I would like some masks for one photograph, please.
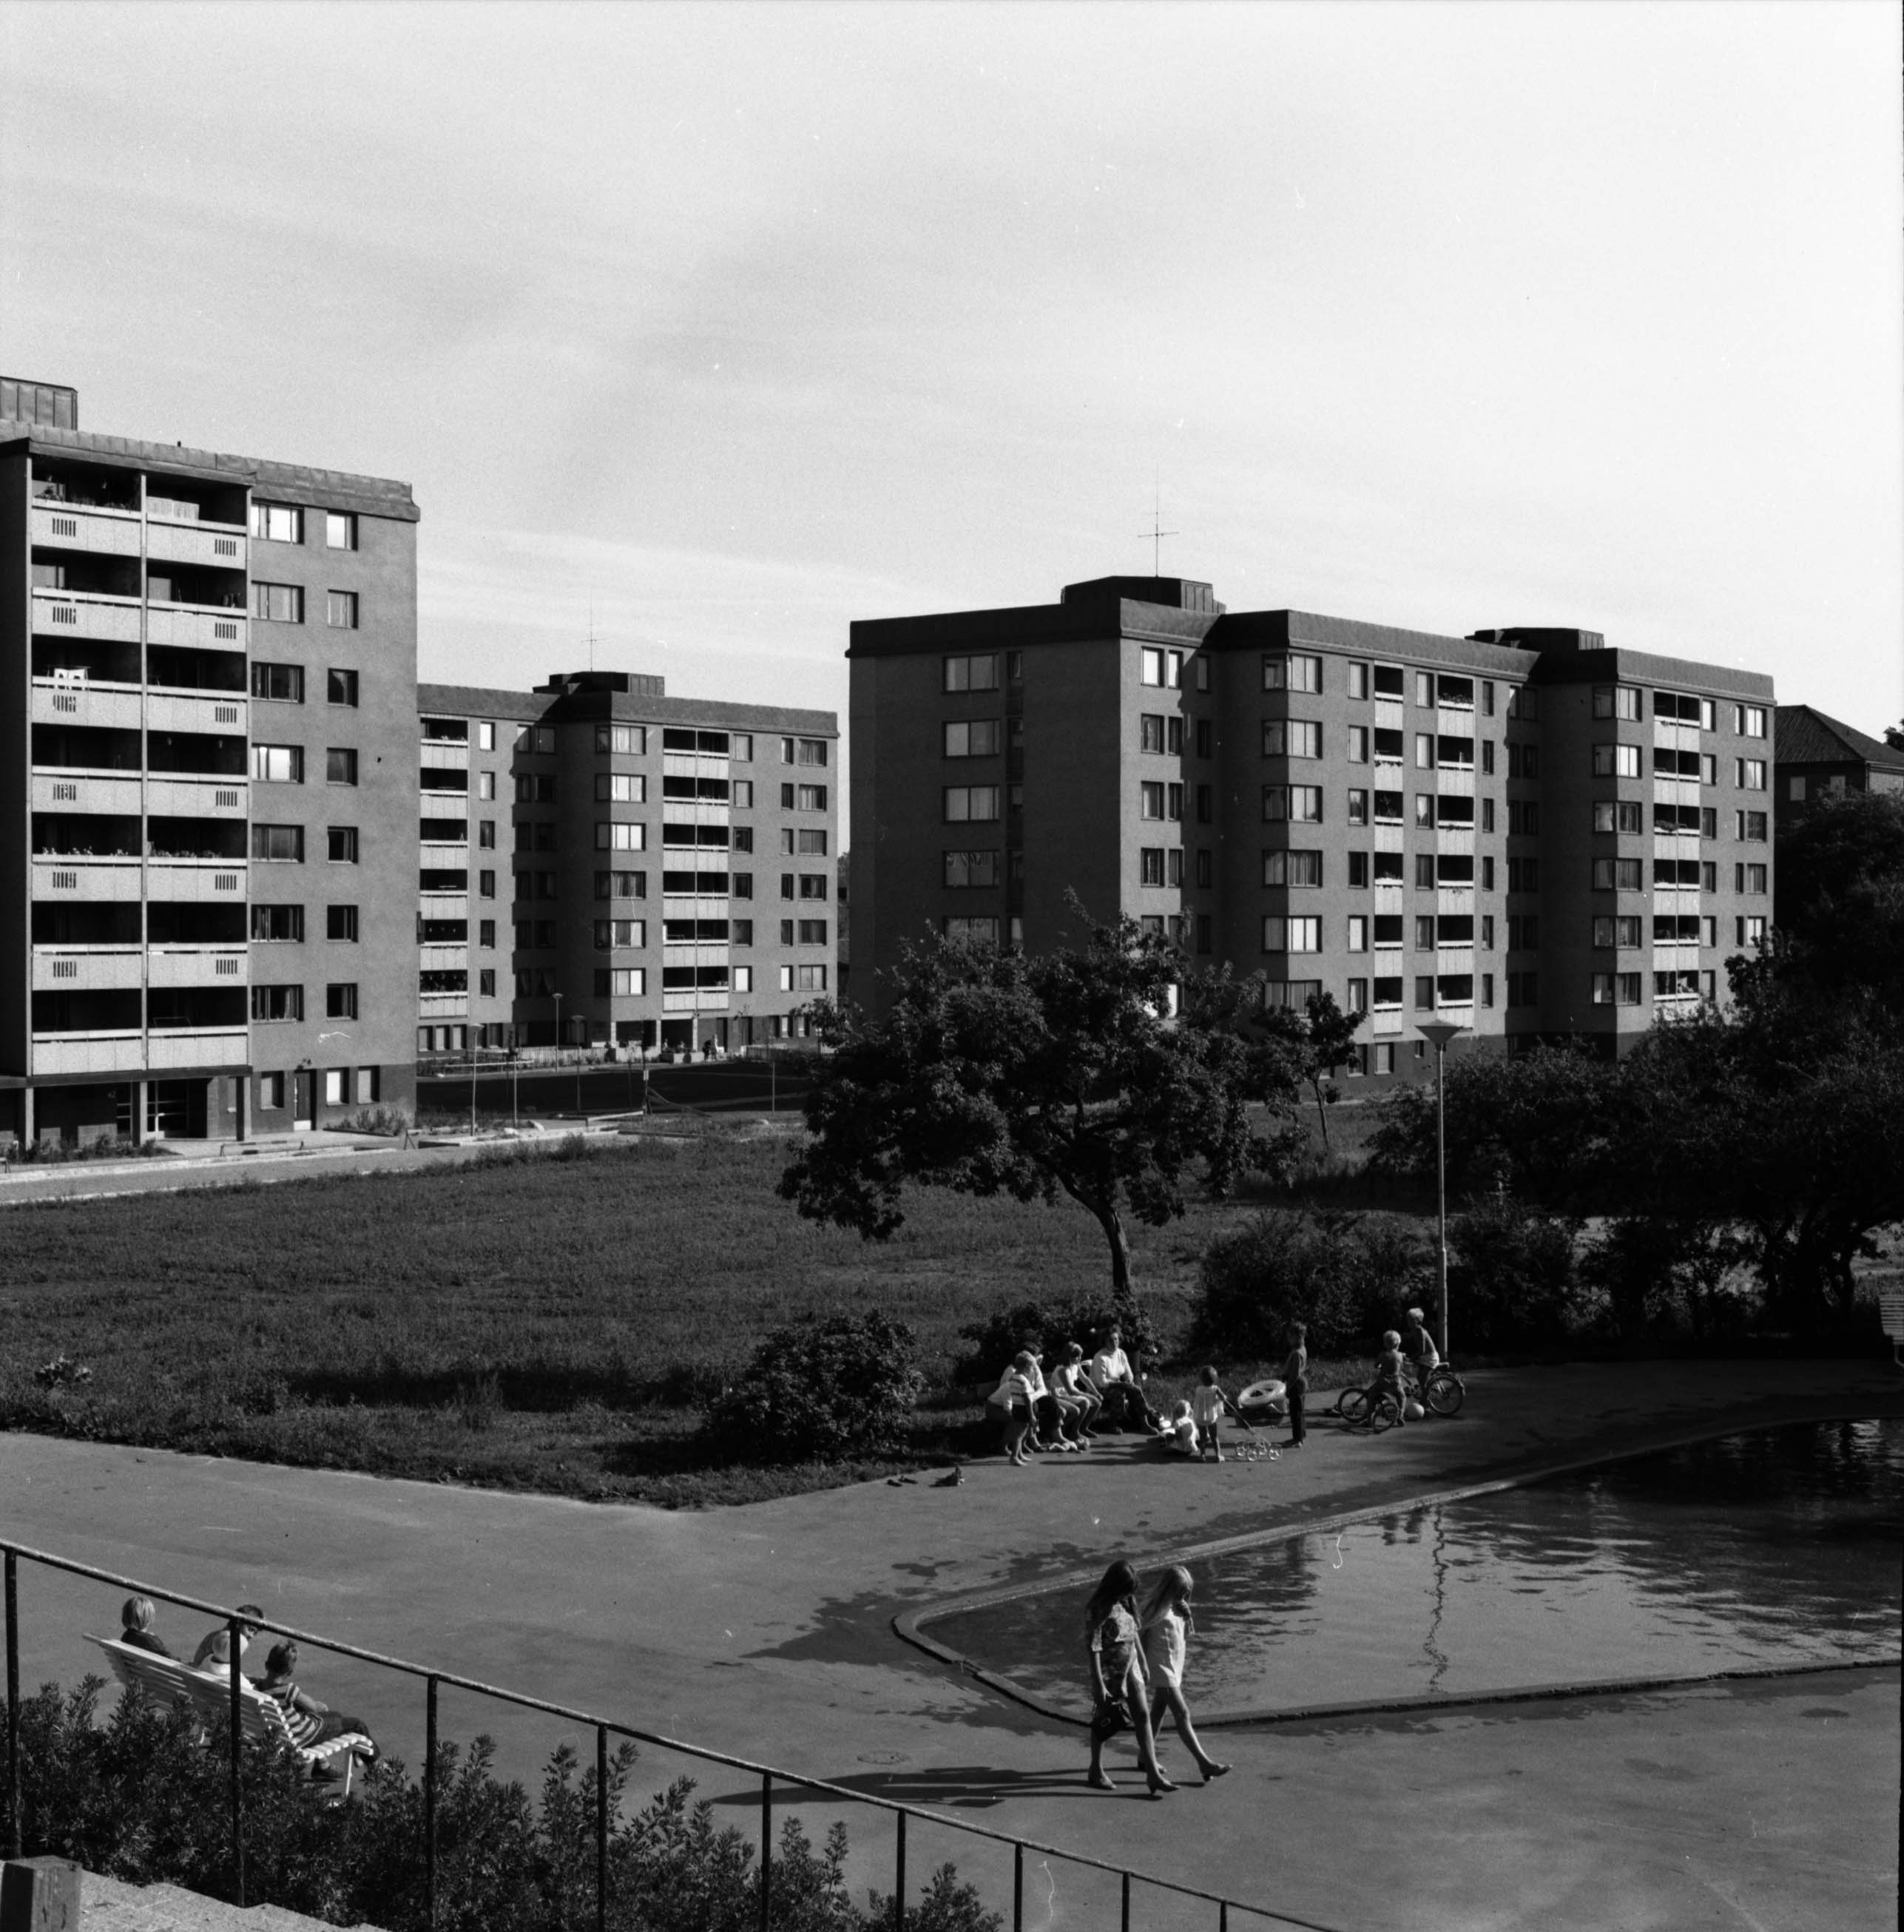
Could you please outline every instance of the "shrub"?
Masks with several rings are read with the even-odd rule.
[[[358,1108],[334,1124],[345,1130],[360,1133],[393,1136],[411,1130],[415,1124],[409,1113],[400,1106],[380,1102]]]
[[[1469,1204],[1450,1221],[1450,1298],[1460,1318],[1456,1333],[1463,1346],[1479,1350],[1519,1346],[1550,1346],[1562,1342],[1588,1318],[1590,1306],[1577,1276],[1574,1243],[1581,1224],[1576,1219],[1548,1215],[1531,1208],[1501,1187]]]
[[[958,1334],[973,1346],[953,1364],[952,1379],[958,1385],[992,1387],[1018,1352],[1027,1348],[1042,1356],[1055,1356],[1071,1341],[1079,1342],[1089,1358],[1109,1327],[1120,1328],[1124,1348],[1135,1364],[1140,1358],[1154,1362],[1165,1353],[1162,1341],[1145,1309],[1132,1298],[1120,1303],[1107,1293],[1078,1294],[1062,1300],[1027,1302],[995,1308],[981,1320],[964,1325]]]
[[[916,1340],[912,1328],[877,1311],[808,1317],[768,1336],[739,1381],[722,1389],[706,1409],[706,1429],[718,1440],[745,1448],[750,1460],[792,1462],[888,1455],[904,1448],[925,1379],[916,1363]]]

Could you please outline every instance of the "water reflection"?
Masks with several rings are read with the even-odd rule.
[[[1326,1536],[1284,1540],[1195,1564],[1197,1623],[1186,1682],[1194,1702],[1211,1709],[1269,1709],[1360,1700],[1469,1695],[1486,1690],[1806,1662],[1894,1660],[1900,1646],[1899,1550],[1904,1538],[1904,1422],[1795,1426],[1726,1438],[1442,1507],[1419,1507]],[[1076,1607],[1067,1598],[1046,1594],[937,1624],[934,1635],[1040,1694],[1082,1710]]]

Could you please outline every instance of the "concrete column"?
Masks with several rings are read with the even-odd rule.
[[[133,1097],[131,1138],[135,1144],[142,1144],[146,1138],[146,1112],[148,1102],[148,1083],[141,1079],[133,1082]]]
[[[19,1132],[22,1152],[32,1145],[36,1137],[35,1108],[35,1089],[30,1084],[21,1089],[19,1113]]]

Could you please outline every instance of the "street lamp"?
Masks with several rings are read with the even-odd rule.
[[[1450,1360],[1447,1224],[1445,1177],[1445,1052],[1449,1042],[1469,1030],[1463,1024],[1453,1021],[1433,1020],[1418,1023],[1417,1030],[1434,1043],[1436,1057],[1438,1210],[1438,1286],[1441,1330],[1440,1345],[1442,1360]]]

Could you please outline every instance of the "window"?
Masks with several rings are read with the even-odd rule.
[[[1165,688],[1180,688],[1183,653],[1179,651],[1145,648],[1140,650],[1140,678],[1144,686]]]
[[[799,944],[805,945],[823,945],[827,943],[829,922],[823,920],[802,920],[797,922]]]
[[[1144,753],[1161,754],[1165,751],[1165,718],[1163,714],[1141,713],[1139,717],[1140,751]]]
[[[1405,795],[1400,790],[1377,790],[1373,795],[1374,816],[1376,822],[1401,825],[1403,818]]]
[[[1480,746],[1483,774],[1487,776],[1493,776],[1495,770],[1495,748],[1493,741],[1483,740]]]
[[[354,552],[358,547],[358,518],[354,513],[327,512],[325,514],[325,544],[328,549]]]
[[[823,785],[801,784],[796,788],[796,808],[805,811],[826,811],[828,804],[827,788]]]
[[[1435,822],[1435,798],[1432,794],[1417,794],[1414,799],[1414,822],[1418,827],[1432,827]]]
[[[1432,975],[1417,975],[1414,980],[1414,1007],[1417,1011],[1432,1011],[1435,1004],[1435,980]]]
[[[250,1018],[255,1022],[299,1022],[304,1018],[303,987],[300,985],[253,985],[250,990]]]
[[[1592,695],[1592,716],[1597,719],[1616,718],[1635,722],[1641,718],[1640,694],[1636,688],[1621,686],[1594,687]]]
[[[632,803],[646,802],[646,780],[643,774],[599,772],[595,775],[594,795],[597,802]]]
[[[1367,889],[1369,884],[1369,854],[1363,851],[1354,851],[1347,854],[1347,882],[1351,889]]]
[[[1366,764],[1369,761],[1370,738],[1368,728],[1361,726],[1349,726],[1346,732],[1346,755],[1348,761]]]
[[[646,850],[646,826],[639,823],[600,821],[595,825],[595,847],[598,850],[639,851]]]
[[[1366,790],[1351,788],[1347,793],[1346,822],[1351,826],[1366,826],[1369,822],[1369,793]]]
[[[1263,755],[1314,759],[1322,757],[1321,725],[1315,721],[1267,719],[1263,722]]]
[[[1484,832],[1492,833],[1495,829],[1495,801],[1492,796],[1488,796],[1481,800],[1483,812],[1482,828]]]
[[[303,752],[298,746],[254,743],[250,747],[250,774],[252,780],[285,783],[301,783],[303,780]]]
[[[1162,887],[1165,883],[1165,852],[1162,848],[1147,847],[1140,848],[1140,884],[1144,886]]]
[[[1594,776],[1638,777],[1641,775],[1640,748],[1637,745],[1603,743],[1592,746],[1592,770]]]
[[[1537,801],[1510,801],[1508,830],[1511,836],[1538,836],[1540,830],[1540,808]]]
[[[518,803],[553,803],[556,800],[556,780],[553,774],[521,772],[516,776],[516,800]]]
[[[353,943],[358,941],[359,935],[358,908],[355,904],[334,904],[326,907],[326,939],[333,942]]]
[[[1495,890],[1495,862],[1492,856],[1484,856],[1481,861],[1482,868],[1481,889],[1490,892]]]
[[[943,724],[943,754],[949,758],[996,755],[1001,748],[1000,725],[998,720],[949,721]]]
[[[1000,883],[999,854],[995,850],[947,850],[943,853],[943,878],[945,887],[950,890],[996,887]]]
[[[1264,817],[1266,820],[1309,823],[1321,823],[1323,817],[1322,789],[1319,785],[1265,786],[1263,794]]]
[[[949,692],[997,690],[999,685],[999,661],[997,654],[948,656],[943,662],[943,691]]]
[[[829,878],[826,874],[799,874],[798,896],[803,901],[826,901],[829,896]]]
[[[594,734],[594,749],[599,754],[645,755],[646,749],[646,728],[641,726],[604,724],[595,725]]]
[[[496,874],[493,871],[484,870],[478,873],[478,897],[487,899],[493,899],[496,896]]]
[[[1318,887],[1323,884],[1323,857],[1320,850],[1267,850],[1264,855],[1263,884],[1270,886],[1305,888]]]
[[[1706,730],[1715,729],[1715,706],[1713,700],[1690,695],[1655,691],[1654,696],[1654,712],[1656,719],[1673,719]]]
[[[1741,863],[1735,867],[1735,889],[1738,892],[1762,895],[1767,891],[1768,869],[1765,863]]]
[[[304,938],[303,906],[254,904],[250,908],[250,938],[255,943],[300,943]]]
[[[1433,951],[1436,946],[1436,921],[1434,915],[1417,915],[1414,922],[1414,950],[1417,951]]]
[[[303,543],[303,511],[300,507],[253,500],[250,506],[249,530],[253,538],[292,544]]]
[[[356,592],[332,590],[327,592],[326,611],[328,627],[354,630],[358,627],[358,597]]]
[[[801,964],[793,969],[796,990],[809,992],[825,992],[827,984],[827,967],[823,964]],[[996,920],[992,922],[995,938]]]
[[[327,671],[327,702],[331,705],[355,708],[359,704],[359,674],[355,670],[332,668]]]
[[[1642,975],[1636,972],[1596,973],[1591,976],[1591,998],[1594,1004],[1636,1006],[1641,1003]]]
[[[250,855],[253,860],[265,862],[302,862],[304,856],[304,828],[301,826],[253,823],[251,827]]]
[[[1361,952],[1369,950],[1369,922],[1366,915],[1351,915],[1347,919],[1346,946],[1350,952]]]
[[[303,668],[292,664],[254,662],[250,667],[250,695],[262,700],[303,704],[304,692],[304,674]]]
[[[1740,840],[1750,842],[1765,842],[1768,837],[1768,814],[1763,812],[1740,811],[1737,814],[1737,836]]]
[[[350,826],[331,826],[327,829],[327,859],[332,862],[356,864],[359,859],[358,832],[357,828]]]
[[[995,786],[947,787],[943,790],[943,817],[945,823],[995,822],[1000,817],[1000,787]]]
[[[1767,713],[1763,707],[1741,705],[1735,707],[1735,728],[1740,736],[1763,739],[1767,734]]]
[[[1736,921],[1737,944],[1742,946],[1762,944],[1765,938],[1766,921],[1762,915],[1740,916]]]
[[[326,750],[326,782],[331,784],[354,786],[358,783],[358,752],[354,748],[330,748]]]
[[[1637,802],[1609,801],[1595,802],[1592,807],[1592,830],[1597,833],[1639,833],[1642,829],[1642,806]]]
[[[1367,699],[1369,691],[1369,667],[1364,662],[1351,662],[1346,668],[1347,695],[1352,699]]]
[[[1272,914],[1263,920],[1263,950],[1267,952],[1315,952],[1321,951],[1321,920],[1318,916],[1288,916]]]
[[[1418,732],[1415,736],[1415,764],[1418,769],[1433,769],[1436,762],[1435,734]]]
[[[598,900],[646,898],[646,875],[645,872],[617,870],[613,872],[598,871],[594,874],[594,897]],[[684,891],[693,891],[695,875],[691,873],[686,875],[689,883],[680,889]]]
[[[1767,764],[1763,759],[1740,759],[1736,761],[1736,782],[1739,789],[1765,790],[1767,786]]]
[[[304,620],[303,592],[301,587],[253,580],[251,585],[253,617],[259,620],[301,624]]]
[[[1419,890],[1435,890],[1437,884],[1435,854],[1421,853],[1415,855],[1414,878],[1415,886]]]
[[[476,796],[481,802],[492,802],[496,798],[496,774],[493,771],[478,771],[476,776]],[[493,836],[488,842],[493,844]]]
[[[1483,950],[1492,950],[1495,944],[1495,922],[1493,916],[1483,916],[1481,920],[1480,944]]]
[[[1317,693],[1322,689],[1322,661],[1320,656],[1291,652],[1286,655],[1266,655],[1263,660],[1263,689]]]
[[[327,985],[325,993],[325,1017],[333,1018],[356,1018],[358,1015],[358,988],[356,982],[333,982]]]

